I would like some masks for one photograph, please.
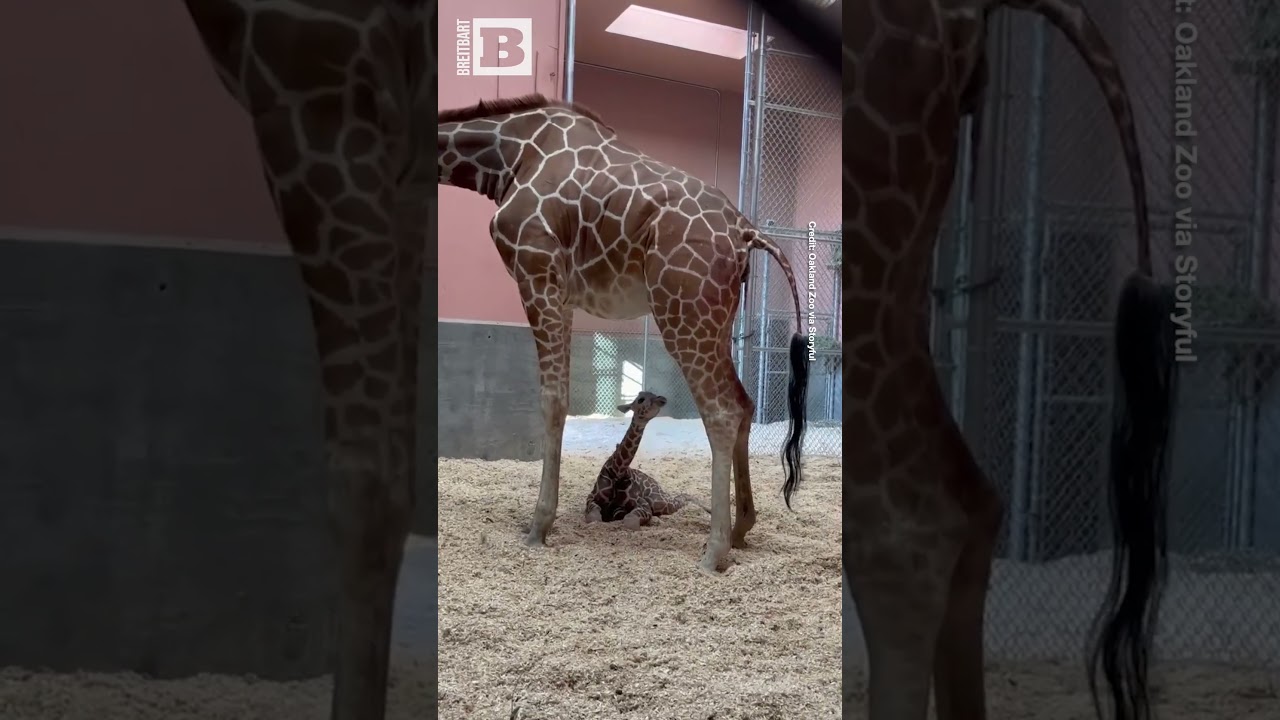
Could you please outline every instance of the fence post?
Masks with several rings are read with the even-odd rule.
[[[758,9],[754,2],[747,2],[746,41],[747,46],[744,58],[744,69],[741,137],[740,142],[740,169],[737,193],[737,205],[740,211],[745,212],[747,207],[747,191],[749,174],[753,174],[750,155],[752,118],[751,107],[751,90],[754,68],[754,55],[752,45],[752,30]],[[740,379],[745,377],[746,362],[748,305],[749,301],[746,291],[747,284],[744,281],[738,311],[735,347],[737,370]],[[752,263],[752,254],[748,253],[748,269]]]
[[[647,390],[646,379],[647,381],[647,360],[649,341],[650,314],[646,314],[644,318],[642,340],[641,375],[640,380],[641,390]]]
[[[841,317],[842,303],[842,269],[839,263],[832,263],[833,281],[832,306],[833,321],[831,328],[834,345],[832,349],[842,347]],[[840,418],[837,414],[837,398],[840,390],[837,384],[837,378],[841,377],[842,369],[837,367],[828,376],[828,387],[827,408],[828,420],[839,420]],[[835,248],[841,249],[838,243]]]
[[[565,102],[573,102],[574,96],[574,84],[576,57],[575,49],[576,45],[576,0],[567,0],[567,22],[565,44],[565,58],[563,98]]]
[[[768,331],[769,307],[768,298],[769,262],[763,263],[763,270],[760,285],[760,306],[757,334],[758,361],[757,366],[756,423],[763,423],[764,411],[767,402],[767,377],[769,352]]]
[[[1277,136],[1276,78],[1272,77],[1272,63],[1257,62],[1252,66],[1255,74],[1254,112],[1253,195],[1251,213],[1249,284],[1251,297],[1269,297],[1270,242],[1275,181],[1275,151]],[[1252,547],[1253,541],[1258,446],[1259,442],[1258,425],[1260,406],[1257,396],[1257,347],[1247,348],[1243,378],[1244,388],[1243,401],[1240,474],[1232,547],[1242,549]],[[1262,47],[1255,52],[1261,60]]]
[[[756,71],[755,88],[752,99],[754,107],[751,155],[755,168],[752,178],[751,207],[749,216],[759,227],[760,161],[762,149],[765,73],[766,17],[761,13],[759,19],[759,38],[755,66]],[[757,338],[755,345],[759,354],[757,375],[756,416],[754,422],[761,423],[767,399],[766,394],[767,338],[768,298],[767,291],[769,264],[766,257],[763,267],[761,290],[760,320]]]
[[[946,278],[946,282],[935,283],[945,294],[935,307],[935,358],[948,367],[947,378],[942,384],[956,422],[961,427],[965,426],[965,405],[964,392],[967,369],[968,317],[968,293],[955,290],[971,278],[970,249],[974,208],[973,167],[976,162],[973,151],[973,119],[970,115],[962,120],[958,150],[955,216],[951,231],[947,237],[939,237],[935,263],[935,275]]]
[[[1046,19],[1035,18],[1033,31],[1027,138],[1027,170],[1019,311],[1023,326],[1019,332],[1015,433],[1010,516],[1010,538],[1012,559],[1026,560],[1031,507],[1027,504],[1033,475],[1039,470],[1031,465],[1031,451],[1034,405],[1038,400],[1035,385],[1034,361],[1035,347],[1032,325],[1037,318],[1039,309],[1038,279],[1041,254],[1040,182],[1043,144],[1044,102],[1046,78]]]

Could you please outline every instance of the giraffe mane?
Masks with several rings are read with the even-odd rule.
[[[438,123],[449,123],[464,122],[492,116],[549,108],[566,110],[585,116],[611,132],[613,128],[591,109],[579,103],[567,103],[549,99],[538,92],[521,96],[478,101],[476,105],[462,108],[441,110],[438,116]]]

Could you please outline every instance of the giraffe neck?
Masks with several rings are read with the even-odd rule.
[[[610,460],[613,469],[618,470],[627,468],[636,455],[641,438],[648,421],[634,418],[621,441],[617,446]]]
[[[514,179],[526,146],[526,140],[512,134],[514,124],[510,118],[504,122],[488,118],[441,124],[438,130],[438,161],[439,183],[477,192],[496,202],[506,194]]]

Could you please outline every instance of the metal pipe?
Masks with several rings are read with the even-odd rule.
[[[754,161],[755,172],[751,173],[751,222],[760,224],[760,148],[763,142],[764,116],[764,16],[760,17],[760,46],[755,48],[755,77],[751,78],[755,83],[755,91],[749,105],[754,105],[754,112],[751,116],[751,157]],[[750,42],[751,33],[747,32],[746,36]]]
[[[1024,218],[1024,236],[1021,268],[1020,319],[1035,320],[1038,308],[1038,284],[1040,260],[1040,176],[1043,146],[1044,94],[1046,79],[1046,20],[1036,17],[1032,39],[1030,103],[1027,130],[1027,170]],[[1032,334],[1024,332],[1019,335],[1015,432],[1010,519],[1010,544],[1012,559],[1022,561],[1027,559],[1028,502],[1033,473],[1038,470],[1031,465],[1031,449],[1034,406],[1034,358],[1035,344]]]
[[[764,88],[765,84],[764,45],[765,18],[760,16],[759,46],[756,50],[755,73],[755,90],[752,102],[754,106],[752,140],[752,157],[755,162],[755,171],[752,177],[752,191],[750,217],[752,221],[759,225],[759,195],[761,168],[760,161],[762,150],[762,133],[764,110]],[[747,33],[749,39],[752,33]]]
[[[752,76],[753,70],[752,35],[749,31],[745,33],[746,51],[744,58],[743,99],[741,126],[740,151],[740,172],[737,197],[737,203],[740,208],[744,207],[746,198],[746,185],[750,162],[750,158],[748,154],[748,145],[750,138],[750,108]],[[753,24],[756,10],[755,2],[748,2],[746,28],[751,28]]]
[[[975,229],[980,221],[984,231],[968,245],[970,276],[983,275],[993,270],[997,264],[995,256],[1000,227],[990,219],[999,215],[1004,205],[1003,192],[1009,175],[1006,166],[1007,144],[1001,139],[1013,136],[1009,129],[1009,97],[1012,93],[1010,75],[1011,61],[1009,24],[1015,13],[995,13],[991,21],[992,32],[990,67],[992,71],[991,84],[982,104],[983,119],[980,136],[975,133],[974,146],[982,149],[989,171],[977,178],[980,182],[971,194],[982,203],[975,208]],[[980,297],[970,297],[967,301],[965,361],[966,369],[963,416],[966,420],[963,430],[967,440],[974,447],[983,447],[994,432],[986,400],[996,380],[990,371],[996,327],[1000,314],[989,292]]]
[[[841,325],[840,315],[841,311],[841,268],[840,264],[833,263],[832,322],[831,330],[832,338],[836,348],[841,347],[840,331]],[[835,367],[828,377],[828,393],[827,404],[829,420],[837,420],[835,405],[836,392],[835,388],[837,373],[843,372],[841,367]]]
[[[842,120],[843,116],[837,113],[826,112],[778,103],[763,103],[766,109],[822,119]],[[776,51],[771,50],[770,54],[776,53]]]
[[[1026,331],[1031,332],[1049,332],[1094,337],[1105,337],[1112,334],[1113,327],[1110,323],[1066,320],[1044,321],[1037,320],[1027,321],[1014,318],[1002,318],[995,324],[996,332],[1005,333]],[[1256,344],[1262,342],[1275,343],[1280,342],[1280,330],[1271,330],[1252,328],[1207,327],[1204,332],[1198,332],[1197,340],[1206,345],[1231,342]]]
[[[752,178],[751,208],[749,216],[753,222],[760,226],[759,212],[763,117],[764,109],[765,65],[764,66],[766,19],[762,13],[759,18],[759,43],[756,49],[755,72],[755,81],[752,148],[752,157],[755,162],[755,171]],[[767,343],[768,289],[769,263],[764,262],[762,275],[759,332],[757,343],[762,346]],[[761,422],[766,401],[765,395],[767,360],[765,351],[759,351],[757,369],[756,422]],[[752,37],[749,31],[746,36]]]
[[[754,422],[763,422],[763,410],[766,403],[766,375],[768,367],[768,353],[762,348],[770,341],[767,336],[769,312],[768,301],[768,284],[770,263],[766,262],[763,265],[760,296],[761,300],[758,331],[758,341],[760,348],[758,352],[757,374],[756,417]]]
[[[974,156],[973,119],[970,115],[963,122],[960,140],[959,187],[956,238],[955,265],[953,278],[957,283],[971,278],[969,245],[971,241],[973,209],[971,202],[974,190],[972,186],[972,168],[976,160]],[[965,417],[965,383],[968,336],[966,324],[969,308],[969,299],[967,293],[957,293],[950,299],[951,319],[956,322],[955,331],[950,333],[951,355],[956,366],[951,372],[950,395],[952,412],[958,426],[964,427]]]
[[[565,102],[572,102],[574,95],[574,81],[576,33],[576,0],[567,0],[568,5],[567,12],[567,29],[566,52],[565,83],[564,98]]]
[[[956,357],[964,349],[955,345],[956,325],[949,317],[963,294],[953,290],[963,284],[964,278],[958,268],[960,236],[969,198],[969,159],[968,132],[972,119],[966,116],[961,122],[958,134],[957,153],[958,161],[953,171],[956,202],[952,206],[945,226],[950,229],[945,233],[939,232],[933,250],[930,283],[936,292],[930,294],[930,307],[928,337],[931,354],[940,385],[950,405],[954,407],[954,394],[947,394],[947,389],[955,384],[959,369]],[[953,413],[957,423],[962,424],[962,413]]]
[[[807,241],[809,239],[810,231],[806,229],[794,228],[788,228],[780,226],[774,226],[770,228],[770,236],[776,238],[788,238]],[[815,231],[811,233],[818,244],[839,244],[841,241],[841,233],[829,231]]]
[[[1031,432],[1029,440],[1030,467],[1031,471],[1028,479],[1026,535],[1026,547],[1027,559],[1033,561],[1042,559],[1040,543],[1040,522],[1043,512],[1042,498],[1043,494],[1044,465],[1043,461],[1044,453],[1043,440],[1045,436],[1047,392],[1047,333],[1035,333],[1034,378]],[[1048,281],[1038,282],[1038,300],[1035,319],[1044,320],[1044,310],[1048,303]],[[1050,250],[1052,245],[1051,220],[1045,217],[1042,234],[1041,255]]]
[[[1251,251],[1252,263],[1250,277],[1250,289],[1257,294],[1269,291],[1270,267],[1270,240],[1272,229],[1276,173],[1275,152],[1277,137],[1277,121],[1276,86],[1280,78],[1272,78],[1260,71],[1255,80],[1254,135],[1254,177],[1251,237]]]
[[[1237,378],[1231,383],[1230,393],[1238,397],[1227,402],[1227,471],[1226,494],[1224,506],[1224,517],[1220,539],[1224,548],[1235,549],[1238,536],[1240,500],[1240,491],[1243,459],[1242,404],[1238,399],[1242,384],[1241,379]]]
[[[647,372],[647,354],[649,342],[649,323],[650,315],[646,314],[644,318],[643,333],[641,368],[641,379],[640,377],[641,390],[647,390],[646,384]]]
[[[753,55],[751,45],[751,32],[745,33],[746,51],[744,57],[744,69],[740,148],[740,170],[737,197],[737,205],[739,209],[745,208],[748,177],[751,159],[749,155],[750,129],[750,91],[752,80]],[[746,347],[748,299],[744,287],[735,324],[736,367],[739,378],[744,377]],[[755,3],[748,1],[746,26],[749,30],[753,25],[756,9]],[[748,267],[750,267],[752,254],[748,253]]]
[[[1263,71],[1255,76],[1253,205],[1251,223],[1251,261],[1249,283],[1252,296],[1261,298],[1270,297],[1270,240],[1273,224],[1274,195],[1276,178],[1275,151],[1277,136],[1276,80]],[[1256,351],[1250,348],[1245,370],[1245,388],[1241,443],[1242,457],[1235,544],[1240,549],[1252,547],[1253,543],[1257,466],[1259,405],[1255,388],[1258,368]]]

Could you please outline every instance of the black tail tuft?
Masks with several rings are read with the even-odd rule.
[[[1113,541],[1113,567],[1106,598],[1094,622],[1088,667],[1090,691],[1096,711],[1102,716],[1096,681],[1100,667],[1109,688],[1114,720],[1148,720],[1152,717],[1147,675],[1167,572],[1167,496],[1166,457],[1171,433],[1176,387],[1172,293],[1138,272],[1128,278],[1120,296],[1114,336],[1117,371],[1114,400],[1109,479]]]
[[[798,334],[792,337],[790,345],[790,356],[791,376],[788,388],[788,403],[791,420],[791,429],[783,448],[782,458],[785,466],[786,476],[783,488],[784,500],[789,509],[791,496],[798,488],[802,479],[801,462],[801,452],[806,421],[807,391],[809,368],[808,342],[805,336]]]

